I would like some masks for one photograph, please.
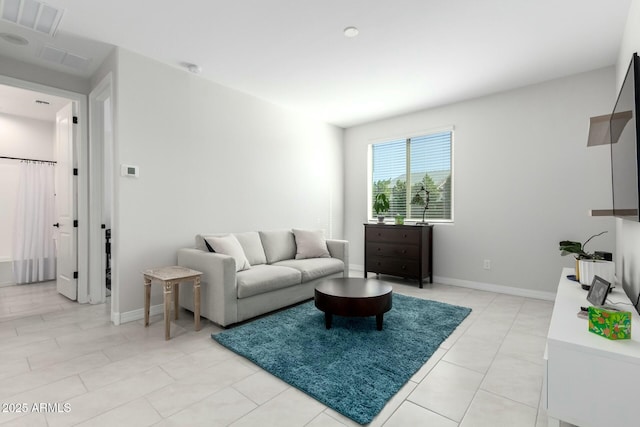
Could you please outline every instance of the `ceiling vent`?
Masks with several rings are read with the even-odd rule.
[[[61,20],[64,11],[44,3],[34,0],[0,0],[1,19],[7,21],[52,37],[55,33]]]
[[[87,69],[91,61],[91,59],[80,56],[69,52],[65,50],[48,45],[45,45],[40,53],[40,58],[78,70],[83,71]]]

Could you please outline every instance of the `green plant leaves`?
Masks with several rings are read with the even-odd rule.
[[[584,244],[578,242],[565,240],[559,242],[559,247],[562,256],[572,254],[576,255],[576,259],[598,259],[602,258],[592,253],[588,253],[583,249],[590,240],[607,232],[608,231],[603,231],[603,232],[593,235],[586,240]]]

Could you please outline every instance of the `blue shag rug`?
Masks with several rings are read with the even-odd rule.
[[[334,316],[331,330],[325,329],[324,313],[318,310],[311,301],[211,336],[214,340],[265,369],[272,374],[360,424],[367,424],[382,410],[386,403],[432,355],[439,346],[471,312],[470,308],[410,297],[394,293],[392,309],[384,315],[383,331],[376,331],[375,317],[357,318]]]

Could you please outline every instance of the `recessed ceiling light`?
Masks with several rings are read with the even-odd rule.
[[[25,38],[21,36],[15,34],[9,33],[0,33],[0,38],[5,41],[12,44],[17,45],[23,46],[29,44],[29,41]]]
[[[351,38],[355,37],[359,34],[359,30],[356,27],[352,26],[348,26],[350,27],[346,27],[343,31],[345,36]]]

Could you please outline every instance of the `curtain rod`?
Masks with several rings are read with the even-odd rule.
[[[44,160],[35,159],[21,158],[4,156],[0,156],[0,158],[4,159],[19,160],[28,161],[32,161],[39,162],[56,164],[58,162],[54,161]]]

